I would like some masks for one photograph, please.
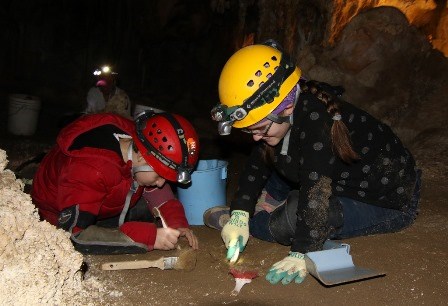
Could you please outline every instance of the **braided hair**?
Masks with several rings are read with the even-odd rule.
[[[333,124],[331,128],[331,139],[333,152],[345,162],[349,164],[360,159],[358,154],[353,149],[348,130],[345,124],[341,119],[341,108],[340,101],[335,90],[328,84],[321,82],[300,80],[300,85],[303,92],[309,92],[317,97],[326,107],[327,112],[329,113],[333,120]],[[334,93],[329,93],[328,91],[323,89],[323,87],[331,88]]]

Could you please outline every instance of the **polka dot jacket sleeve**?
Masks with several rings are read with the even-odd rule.
[[[258,143],[253,149],[239,178],[237,191],[231,203],[231,210],[241,210],[249,212],[250,216],[253,216],[257,200],[271,172],[268,166],[265,164],[263,156],[264,146],[262,143]]]
[[[292,242],[291,250],[303,252],[303,253],[320,249],[327,236],[328,229],[329,209],[329,199],[332,193],[331,179],[333,170],[333,162],[335,158],[331,149],[330,129],[333,121],[325,110],[321,105],[317,105],[317,107],[307,106],[312,109],[298,118],[299,124],[293,126],[292,136],[293,140],[290,145],[301,148],[297,150],[298,167],[288,167],[298,172],[298,180],[300,185],[298,203],[298,213],[299,221],[296,227],[296,235]],[[300,105],[306,108],[307,100],[303,100],[304,106]]]

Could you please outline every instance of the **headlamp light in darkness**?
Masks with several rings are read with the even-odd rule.
[[[213,120],[218,122],[224,120],[226,116],[225,111],[223,109],[220,105],[216,106],[211,110],[212,121]]]
[[[110,66],[104,66],[99,69],[97,69],[92,73],[96,76],[99,76],[103,74],[107,75],[109,74],[114,75],[118,74],[112,70]]]

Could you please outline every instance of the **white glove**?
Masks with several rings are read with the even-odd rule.
[[[289,252],[289,255],[282,260],[274,264],[267,273],[266,278],[271,284],[277,284],[281,280],[282,284],[286,285],[295,279],[295,283],[302,283],[307,273],[306,266],[303,254],[298,252]]]
[[[243,251],[248,240],[249,236],[249,213],[241,210],[235,210],[231,212],[231,216],[229,220],[222,229],[221,236],[224,242],[227,249],[227,259],[230,259],[230,262],[234,262],[238,259],[239,253]]]

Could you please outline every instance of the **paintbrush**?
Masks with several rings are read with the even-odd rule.
[[[101,265],[102,270],[118,270],[135,269],[154,268],[158,268],[162,270],[179,269],[182,268],[177,265],[179,257],[161,257],[156,260],[143,260],[131,261],[109,262],[105,263]]]
[[[102,264],[101,269],[104,270],[116,270],[137,269],[154,268],[158,268],[162,270],[172,270],[170,269],[178,270],[191,271],[195,268],[197,260],[196,253],[191,249],[186,250],[178,250],[178,256],[165,257],[161,257],[156,260],[141,260],[131,261],[109,262]]]
[[[161,214],[159,209],[156,207],[153,208],[153,213],[155,217],[160,219],[162,223],[163,228],[168,228],[167,224],[164,218]]]

